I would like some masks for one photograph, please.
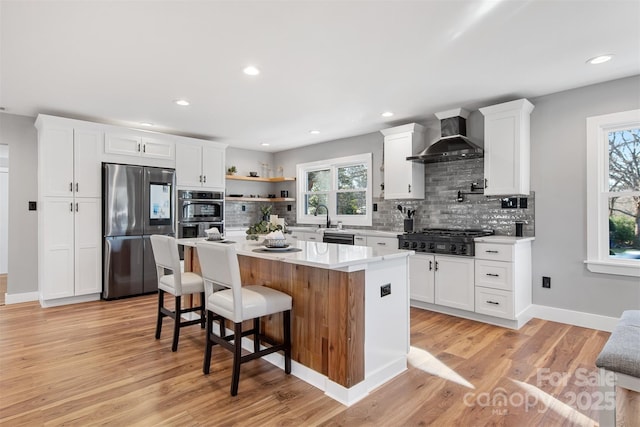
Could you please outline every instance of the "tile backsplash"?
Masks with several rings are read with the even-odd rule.
[[[497,235],[515,235],[515,221],[523,222],[523,236],[535,236],[535,195],[533,191],[527,198],[527,208],[501,209],[501,197],[476,194],[464,194],[462,203],[457,201],[458,191],[470,193],[472,183],[482,183],[484,171],[483,158],[437,163],[425,164],[425,199],[408,201],[402,200],[385,200],[381,197],[379,190],[374,189],[373,203],[377,205],[377,211],[373,212],[372,229],[402,232],[405,215],[397,209],[398,204],[407,209],[415,209],[414,230],[425,228],[472,228],[493,229]],[[241,202],[233,201],[226,203],[226,216],[225,221],[227,227],[247,227],[261,218],[260,209],[266,202]],[[273,202],[273,213],[285,218],[288,225],[296,225],[295,202]],[[287,211],[287,205],[291,205],[291,210]]]

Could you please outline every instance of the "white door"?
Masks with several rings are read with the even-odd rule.
[[[102,292],[102,288],[101,273],[102,269],[101,260],[101,199],[98,198],[88,199],[76,199],[75,226],[75,295],[82,295]]]
[[[135,135],[113,134],[106,133],[105,138],[105,153],[110,154],[119,154],[133,156],[140,156],[141,150],[141,138]]]
[[[146,138],[142,138],[142,155],[146,157],[151,157],[165,159],[174,159],[174,145],[172,142]]]
[[[76,129],[74,132],[74,182],[75,197],[101,197],[101,173],[99,153],[102,137],[102,132],[91,130],[80,130]]]
[[[412,143],[411,134],[403,134],[385,137],[385,190],[385,199],[392,199],[411,198],[410,187],[412,174],[411,165],[406,159],[407,156],[411,156]]]
[[[221,149],[204,145],[202,152],[203,153],[202,160],[203,177],[204,182],[202,186],[212,188],[224,188],[225,184],[225,152]]]
[[[410,298],[414,300],[430,303],[434,303],[434,256],[429,254],[417,254],[409,257],[409,274]]]
[[[42,196],[47,197],[51,196],[58,197],[69,197],[73,196],[73,164],[74,160],[73,151],[73,129],[69,127],[47,127],[39,136],[40,142],[38,146],[40,166],[42,189]]]
[[[8,271],[8,191],[8,145],[2,144],[0,147],[0,274],[6,274]]]
[[[176,181],[178,187],[202,187],[202,148],[200,144],[179,143],[176,147]]]
[[[474,293],[474,259],[472,258],[435,256],[435,304],[471,311],[474,311],[475,294]]]
[[[62,198],[50,197],[43,199],[41,208],[42,224],[40,231],[42,235],[42,254],[39,269],[41,291],[43,299],[51,299],[74,296],[74,206],[72,198]]]

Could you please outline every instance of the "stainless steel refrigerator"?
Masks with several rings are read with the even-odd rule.
[[[102,172],[103,196],[103,299],[112,299],[149,293],[157,291],[156,268],[149,236],[153,234],[175,235],[175,170],[150,167],[104,163]]]

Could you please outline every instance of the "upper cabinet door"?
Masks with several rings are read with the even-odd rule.
[[[150,157],[166,159],[174,159],[174,148],[175,146],[173,142],[147,138],[142,138],[141,142],[142,142],[142,155],[146,157]]]
[[[422,150],[424,128],[417,124],[409,124],[388,129],[382,130],[384,137],[384,191],[385,199],[424,199],[424,186],[425,182],[424,171],[424,164],[405,160],[406,158]]]
[[[481,108],[480,112],[485,116],[484,166],[485,180],[485,195],[528,195],[530,191],[530,114],[534,107],[528,100],[523,99],[492,106]]]
[[[181,142],[176,145],[176,181],[178,187],[202,187],[202,148],[201,144],[193,143]]]
[[[225,150],[215,147],[210,146],[205,143],[203,147],[202,163],[203,187],[220,189],[225,187]]]
[[[101,143],[103,135],[101,131],[97,130],[92,130],[76,129],[74,133],[74,195],[77,197],[101,197],[101,180],[100,157]]]
[[[142,141],[140,137],[133,135],[108,133],[105,136],[105,153],[112,154],[119,154],[133,156],[139,156],[142,149]]]
[[[73,197],[74,187],[73,162],[74,164],[73,143],[74,134],[72,127],[56,127],[52,126],[44,129],[39,133],[39,138],[38,151],[40,168],[39,173],[41,196],[54,197]]]

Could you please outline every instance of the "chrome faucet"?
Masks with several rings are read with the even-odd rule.
[[[317,216],[318,210],[321,207],[325,208],[326,214],[326,228],[330,228],[331,222],[329,215],[328,207],[322,204],[318,204],[316,207],[314,214],[314,216]]]

